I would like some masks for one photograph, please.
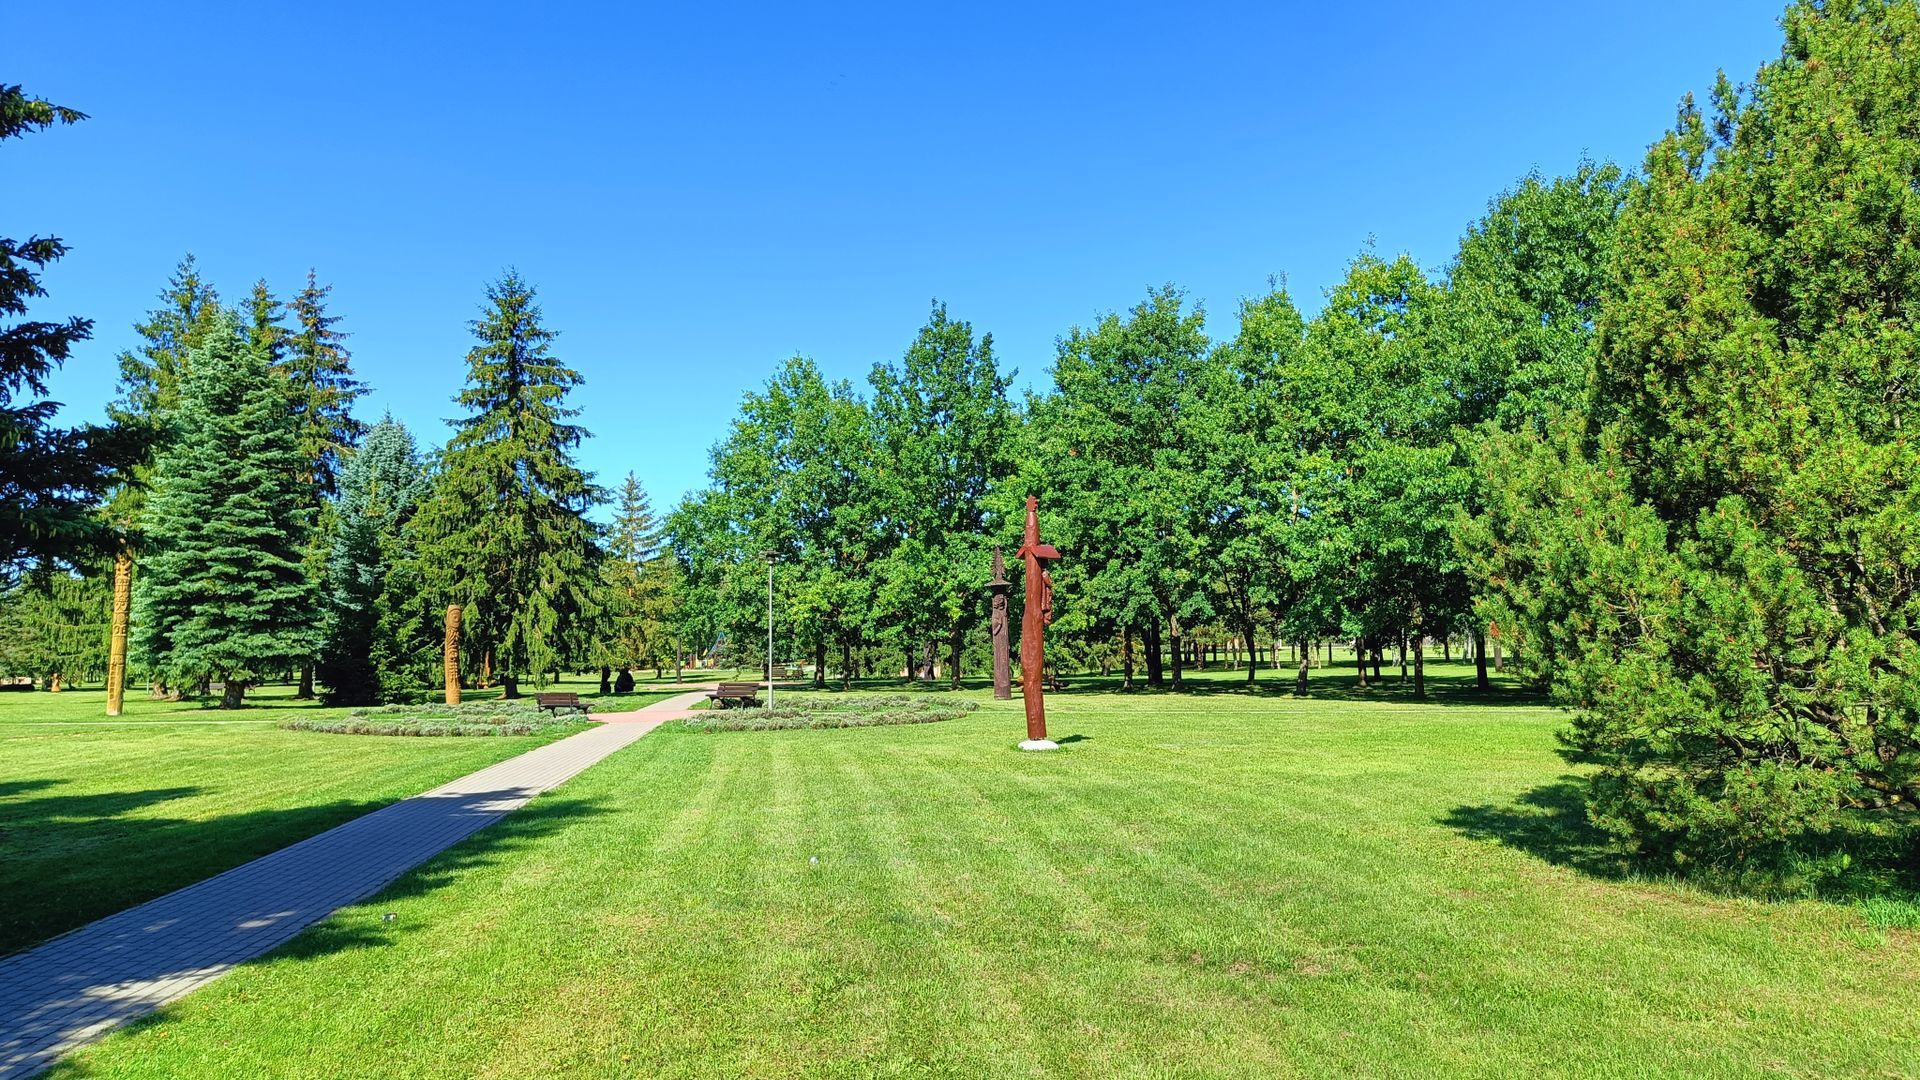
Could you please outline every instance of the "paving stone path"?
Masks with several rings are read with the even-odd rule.
[[[279,946],[338,908],[369,898],[399,876],[637,739],[665,720],[685,717],[704,689],[655,703],[635,712],[600,717],[603,723],[374,812],[184,889],[87,925],[0,962],[0,1080],[28,1076],[49,1066],[63,1053],[195,989],[235,966]]]

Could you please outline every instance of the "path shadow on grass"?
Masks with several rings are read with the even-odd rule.
[[[1585,783],[1582,777],[1569,774],[1525,792],[1509,803],[1455,807],[1439,821],[1473,839],[1495,841],[1558,866],[1565,866],[1596,877],[1616,879],[1629,875],[1631,863],[1608,845],[1606,836],[1588,821],[1585,810]]]

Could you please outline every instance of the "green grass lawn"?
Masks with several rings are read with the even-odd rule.
[[[704,734],[660,730],[289,945],[60,1065],[56,1076],[1323,1076],[1913,1076],[1920,1068],[1910,1003],[1920,998],[1920,937],[1874,931],[1846,905],[1738,901],[1618,874],[1582,825],[1567,765],[1552,751],[1557,712],[1512,697],[1476,705],[1460,667],[1440,673],[1433,704],[1358,698],[1330,671],[1313,700],[1229,692],[1230,673],[1203,676],[1204,694],[1119,696],[1081,682],[1052,702],[1058,754],[1020,754],[1018,701],[939,724],[834,731]]]
[[[129,693],[125,716],[108,720],[102,690],[0,693],[0,955],[173,890],[549,740],[555,735],[499,738],[384,738],[280,730],[278,721],[297,712],[344,712],[295,701],[287,687],[266,687],[249,695],[250,706],[234,713]],[[668,696],[655,691],[621,698],[624,708]]]

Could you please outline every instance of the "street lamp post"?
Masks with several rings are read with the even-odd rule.
[[[773,570],[777,557],[777,552],[770,550],[763,552],[768,568],[768,605],[767,612],[768,642],[766,656],[766,668],[768,695],[767,711],[772,712],[774,706],[773,658],[774,654],[774,623]]]

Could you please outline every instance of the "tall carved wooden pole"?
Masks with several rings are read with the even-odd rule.
[[[448,705],[458,705],[461,701],[461,689],[459,669],[459,658],[462,610],[459,604],[448,606],[445,618],[445,629],[443,649],[443,661],[445,684],[444,702]]]
[[[1042,564],[1043,559],[1057,560],[1061,556],[1054,547],[1040,542],[1037,517],[1037,497],[1028,496],[1024,541],[1018,553],[1025,563],[1025,600],[1023,616],[1022,663],[1022,685],[1027,721],[1027,739],[1020,744],[1022,750],[1051,750],[1059,747],[1047,738],[1044,710],[1044,654],[1042,638],[1044,627],[1052,621],[1052,581]]]
[[[115,556],[111,623],[106,716],[115,717],[122,715],[124,698],[133,560],[130,546],[123,538]]]
[[[992,595],[991,606],[991,639],[993,654],[993,691],[995,700],[1007,700],[1011,699],[1010,677],[1009,624],[1009,596],[1010,584],[1005,577],[1005,570],[1000,548],[996,547],[993,554],[993,580],[988,584]]]

